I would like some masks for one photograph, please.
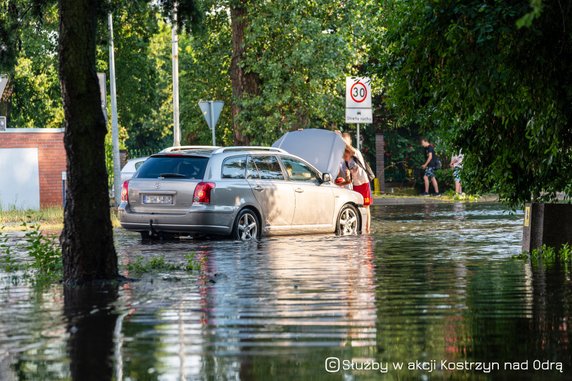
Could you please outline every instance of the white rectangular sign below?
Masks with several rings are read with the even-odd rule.
[[[373,123],[372,108],[366,109],[362,109],[354,108],[352,109],[346,108],[345,119],[346,119],[346,123],[351,124],[369,124]]]

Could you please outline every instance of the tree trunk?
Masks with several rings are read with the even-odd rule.
[[[242,99],[250,95],[257,95],[259,92],[259,77],[254,73],[250,72],[246,72],[242,66],[245,53],[245,33],[248,23],[247,7],[240,1],[236,1],[231,4],[230,14],[231,18],[232,56],[230,71],[233,101],[232,104],[232,110],[234,138],[235,145],[248,145],[250,141],[250,137],[243,130],[238,118],[241,110],[241,103]]]
[[[59,0],[60,23],[59,28],[59,70],[65,116],[65,129],[64,140],[67,156],[67,169],[68,189],[64,214],[64,228],[60,237],[62,248],[64,271],[64,279],[65,283],[80,284],[96,280],[114,279],[118,277],[116,252],[114,246],[110,213],[104,142],[106,132],[106,123],[101,107],[100,94],[96,72],[95,57],[96,48],[97,0]]]

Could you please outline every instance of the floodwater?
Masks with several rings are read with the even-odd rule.
[[[360,380],[364,379],[419,380],[559,380],[572,379],[571,339],[572,283],[567,269],[533,266],[526,260],[512,258],[521,251],[522,215],[509,213],[497,204],[441,204],[373,207],[374,235],[358,237],[304,236],[263,239],[261,243],[243,244],[231,241],[185,240],[178,242],[142,244],[136,235],[117,230],[121,266],[140,257],[150,258],[161,255],[169,262],[183,263],[185,254],[193,252],[206,262],[201,273],[178,272],[145,274],[140,281],[94,289],[68,289],[59,284],[43,288],[33,287],[12,274],[0,273],[0,380],[281,380]]]

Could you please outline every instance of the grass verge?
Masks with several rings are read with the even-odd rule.
[[[26,229],[21,225],[24,223],[40,225],[42,230],[51,232],[60,231],[63,229],[63,207],[47,207],[39,210],[0,210],[0,226],[5,226],[4,231],[25,231]],[[113,227],[120,227],[117,212],[115,208],[110,208],[110,214]]]

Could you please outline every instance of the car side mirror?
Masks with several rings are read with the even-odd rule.
[[[322,176],[322,183],[327,183],[332,181],[332,178],[330,174],[328,173],[323,173]]]

